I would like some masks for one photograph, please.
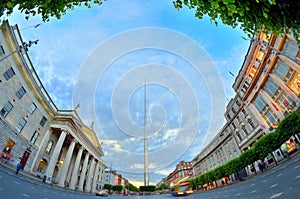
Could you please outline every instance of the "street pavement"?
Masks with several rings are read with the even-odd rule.
[[[191,199],[206,198],[204,199],[231,198],[250,199],[255,198],[268,199],[266,198],[291,199],[300,199],[300,156],[298,152],[289,160],[282,160],[278,166],[266,169],[268,170],[256,176],[249,177],[243,181],[237,181],[227,186],[217,188],[212,190],[195,193],[188,196],[180,197],[180,199]],[[3,199],[27,198],[48,199],[56,199],[61,198],[65,199],[72,198],[72,199],[79,198],[99,198],[93,194],[74,191],[53,185],[43,183],[41,178],[35,177],[23,171],[16,175],[15,170],[0,163],[0,198]],[[126,196],[126,198],[141,198],[145,197],[153,199],[166,198],[172,198],[171,194],[160,194],[162,195],[140,196]],[[124,196],[109,195],[108,198],[118,198]]]

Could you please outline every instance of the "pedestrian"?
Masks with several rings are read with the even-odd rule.
[[[18,174],[21,168],[22,168],[22,164],[20,163],[17,164],[16,174]]]
[[[46,181],[47,176],[45,174],[43,177],[43,183],[47,182]]]
[[[223,179],[222,182],[221,180],[223,187],[225,184],[224,180]]]
[[[290,160],[290,157],[288,152],[286,150],[286,156],[287,160]]]
[[[258,165],[258,166],[261,172],[265,171],[263,169],[263,165],[260,161]]]

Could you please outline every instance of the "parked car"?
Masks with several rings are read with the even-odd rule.
[[[96,196],[98,196],[107,197],[108,195],[108,193],[104,190],[102,190],[98,191],[100,190],[96,190],[95,194],[96,192]]]

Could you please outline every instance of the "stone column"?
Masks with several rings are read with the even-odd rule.
[[[88,177],[85,190],[86,192],[90,192],[91,191],[92,181],[93,173],[95,169],[95,161],[94,156],[91,161],[91,163],[89,169]]]
[[[52,133],[52,129],[48,129],[45,134],[43,138],[37,153],[35,157],[34,158],[33,163],[30,170],[32,172],[36,172],[36,170],[40,162],[40,159],[45,150],[51,134]]]
[[[92,192],[96,190],[97,178],[98,180],[99,172],[99,164],[100,163],[96,162],[96,168],[94,172],[94,175],[92,185]]]
[[[77,183],[78,177],[78,173],[81,157],[82,157],[83,147],[80,147],[79,151],[78,151],[75,163],[73,169],[71,178],[69,186],[69,188],[75,190],[76,185]]]
[[[69,166],[70,166],[70,162],[72,157],[73,151],[76,143],[74,139],[71,142],[67,152],[66,156],[64,160],[63,166],[61,172],[61,174],[58,180],[58,185],[62,187],[64,187],[67,174]]]
[[[58,157],[60,153],[62,146],[67,134],[67,132],[63,130],[61,133],[59,138],[57,142],[51,157],[49,163],[46,173],[47,178],[46,181],[48,183],[52,183],[52,179],[54,170],[58,159]]]
[[[81,173],[80,178],[78,189],[79,191],[83,191],[83,186],[85,178],[85,176],[87,168],[89,157],[89,153],[87,152],[85,156],[85,157]]]

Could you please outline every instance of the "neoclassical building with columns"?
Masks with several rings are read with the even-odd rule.
[[[2,23],[0,30],[0,136],[0,152],[9,158],[9,165],[14,166],[20,162],[24,171],[36,176],[40,176],[47,183],[51,183],[74,190],[89,192],[93,192],[98,189],[102,188],[104,172],[106,167],[104,161],[101,159],[104,155],[102,147],[93,128],[93,123],[88,126],[82,121],[77,112],[78,106],[71,110],[59,110],[48,94],[34,68],[27,52],[37,41],[31,42],[24,42],[21,36],[20,31],[17,25],[12,26],[6,21]],[[4,163],[3,158],[0,159]]]

